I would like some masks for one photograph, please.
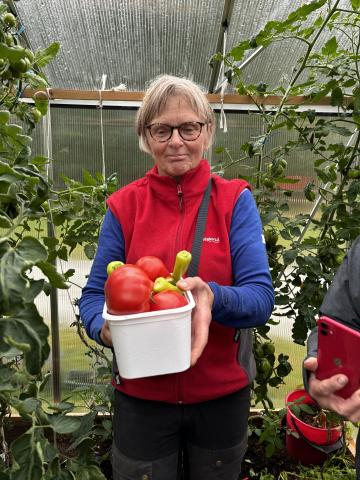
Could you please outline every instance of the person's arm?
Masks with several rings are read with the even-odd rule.
[[[102,345],[105,345],[100,337],[100,333],[104,323],[102,315],[105,300],[104,295],[104,286],[107,276],[106,268],[108,263],[115,260],[125,261],[124,240],[121,226],[110,210],[107,210],[99,237],[98,247],[86,285],[83,289],[81,297],[79,301],[80,316],[89,337],[93,339]]]
[[[354,243],[337,272],[320,308],[321,313],[354,327],[359,328],[359,312],[358,301],[360,297],[360,286],[358,281],[358,277],[360,272],[360,236]],[[360,389],[353,393],[351,397],[345,399],[335,393],[345,386],[349,379],[344,374],[338,374],[323,380],[318,380],[315,374],[318,366],[317,359],[317,329],[314,329],[310,335],[307,344],[308,355],[304,361],[303,370],[304,386],[312,398],[322,407],[336,412],[351,421],[356,422],[360,420]]]
[[[249,328],[265,324],[269,318],[274,306],[274,292],[268,264],[267,254],[263,235],[262,226],[255,201],[250,191],[246,189],[240,195],[233,212],[229,237],[230,241],[234,282],[233,286],[221,286],[213,281],[208,283],[214,295],[214,299],[212,311],[212,319],[217,322],[230,327],[241,328]]]

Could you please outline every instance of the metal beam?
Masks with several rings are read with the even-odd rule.
[[[241,63],[237,65],[240,70],[244,68],[255,59],[258,55],[264,48],[263,46],[259,46],[248,58]],[[218,93],[227,81],[227,79],[225,79],[220,83],[222,84],[217,85],[214,90],[214,93]]]
[[[234,4],[234,0],[225,0],[224,5],[223,13],[221,22],[221,26],[217,42],[216,52],[222,52],[224,35],[225,30],[227,29],[230,23],[231,18]],[[218,78],[220,70],[220,62],[216,62],[213,66],[212,74],[210,80],[209,89],[209,93],[213,93],[215,87],[218,82]]]

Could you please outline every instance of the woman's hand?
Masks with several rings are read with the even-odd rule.
[[[208,284],[199,277],[189,277],[176,283],[181,290],[190,290],[195,300],[195,307],[192,313],[192,320],[191,327],[192,331],[191,340],[191,366],[194,366],[200,357],[208,341],[209,329],[212,317],[211,312],[214,299],[213,293]]]
[[[109,326],[109,322],[106,320],[105,320],[101,330],[100,333],[100,337],[105,346],[111,347],[113,346],[111,332]]]
[[[349,380],[344,374],[338,374],[323,380],[318,380],[314,375],[318,365],[317,359],[314,357],[310,357],[304,361],[304,367],[311,372],[309,380],[309,393],[311,397],[315,399],[322,408],[328,409],[333,411],[353,422],[357,422],[360,421],[360,389],[356,390],[351,397],[345,399],[338,395],[336,395],[336,392],[345,386]]]

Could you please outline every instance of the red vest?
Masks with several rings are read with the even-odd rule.
[[[124,234],[126,263],[135,263],[138,258],[145,255],[154,255],[160,257],[171,272],[176,253],[181,250],[191,251],[198,210],[210,177],[210,168],[206,160],[202,160],[198,167],[186,173],[178,183],[171,177],[159,176],[155,167],[142,178],[112,194],[108,200],[108,206],[120,223]],[[195,366],[184,372],[138,379],[121,379],[121,383],[115,387],[127,394],[145,399],[169,402],[194,403],[216,398],[237,391],[250,383],[247,375],[237,361],[237,351],[240,345],[234,341],[234,330],[213,321],[210,326],[209,341],[202,355]],[[232,266],[229,239],[229,234],[233,208],[241,192],[250,186],[243,180],[226,180],[212,173],[212,188],[198,274],[205,281],[214,281],[221,285],[232,285]]]

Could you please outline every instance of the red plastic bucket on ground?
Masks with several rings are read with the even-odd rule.
[[[286,419],[286,447],[289,455],[304,465],[317,464],[322,464],[327,457],[327,454],[317,449],[316,446],[327,446],[336,444],[340,439],[342,432],[341,427],[321,428],[312,426],[302,421],[294,415],[290,408],[292,403],[300,399],[303,399],[297,403],[313,404],[314,402],[304,389],[299,389],[288,394],[286,398],[286,406],[287,410]],[[299,438],[292,434],[295,433]]]

